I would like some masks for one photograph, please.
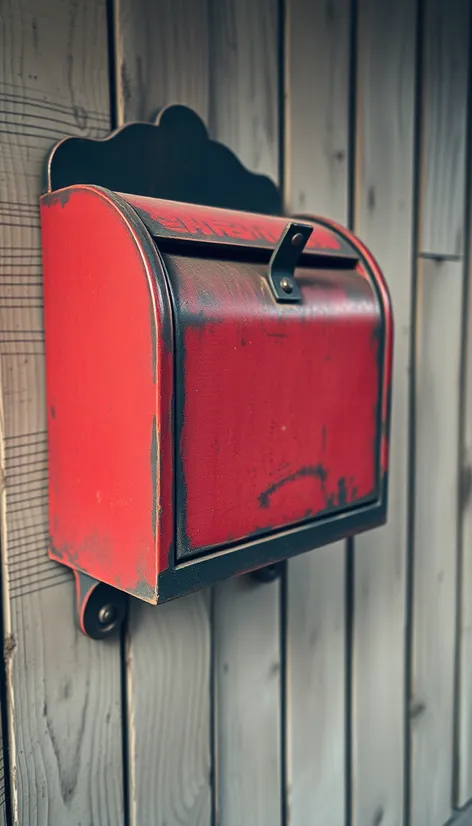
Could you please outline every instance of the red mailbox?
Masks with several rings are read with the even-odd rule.
[[[159,603],[383,523],[386,517],[389,404],[392,346],[392,319],[388,293],[379,268],[365,247],[346,230],[325,219],[299,220],[129,194],[80,182],[48,192],[41,199],[44,281],[49,444],[50,556],[75,571],[81,628],[92,637],[105,636],[123,617],[125,592],[151,603]]]

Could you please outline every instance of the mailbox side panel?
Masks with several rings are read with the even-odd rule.
[[[172,545],[172,327],[164,278],[152,278],[152,269],[160,267],[157,254],[137,216],[110,193],[90,187],[73,187],[43,197],[41,205],[44,279],[50,490],[50,556],[60,562],[147,601],[155,602],[158,567],[166,568]]]

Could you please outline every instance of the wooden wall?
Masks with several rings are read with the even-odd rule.
[[[4,753],[0,758],[0,824],[27,826],[440,826],[472,797],[472,292],[470,288],[472,159],[469,123],[471,27],[469,0],[123,0],[0,0],[0,403],[1,521],[4,663],[0,692]],[[354,228],[379,258],[393,295],[396,329],[389,522],[385,528],[290,561],[283,580],[261,586],[243,577],[157,609],[134,602],[122,641],[90,642],[74,628],[72,578],[47,558],[47,480],[41,268],[38,209],[43,159],[51,144],[69,134],[99,137],[128,120],[152,120],[161,107],[174,101],[193,106],[206,121],[212,135],[227,143],[250,168],[271,175],[283,189],[287,210],[320,212]]]

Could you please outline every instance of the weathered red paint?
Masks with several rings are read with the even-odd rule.
[[[209,261],[174,255],[164,257],[180,313],[179,324],[184,357],[177,367],[177,394],[182,393],[183,414],[180,444],[183,466],[176,497],[183,515],[183,488],[185,484],[185,521],[179,555],[185,555],[285,526],[377,495],[375,439],[379,439],[377,413],[379,389],[378,354],[380,307],[369,282],[352,271],[300,269],[297,276],[303,300],[298,307],[275,303],[266,276],[267,266],[247,263]]]
[[[368,266],[378,292],[383,314],[385,328],[384,337],[384,353],[381,367],[384,381],[385,390],[382,396],[381,418],[382,427],[380,455],[381,469],[385,476],[388,472],[390,416],[390,400],[392,379],[393,357],[393,317],[391,305],[391,299],[387,283],[376,259],[362,241],[349,230],[333,221],[328,219],[322,219],[316,216],[310,216],[311,220],[315,222],[320,220],[353,246],[358,249],[366,265],[358,262],[355,269],[364,277],[368,277],[366,266]]]
[[[343,229],[319,218],[296,276],[303,300],[298,304],[277,304],[268,282],[268,259],[288,221],[284,218],[233,212],[114,193],[93,186],[74,186],[41,198],[44,268],[50,480],[50,554],[56,560],[150,602],[163,600],[384,521],[392,341],[391,307],[381,272],[366,249]],[[234,248],[245,247],[244,261]]]
[[[198,205],[191,205],[132,195],[124,194],[122,196],[128,203],[148,216],[154,224],[153,228],[159,237],[211,242],[229,243],[236,245],[274,248],[287,224],[287,218],[262,215],[254,215]],[[306,250],[315,250],[337,255],[348,253],[352,255],[352,249],[343,244],[343,240],[328,228],[321,225],[316,225],[306,245]]]
[[[160,297],[151,267],[158,268],[158,260],[150,261],[135,227],[105,192],[86,187],[76,187],[41,198],[43,254],[48,416],[51,556],[104,582],[155,602],[157,572],[168,564],[172,524],[172,436],[169,419],[172,391],[172,338],[164,342],[163,329],[171,325],[171,313],[163,277]],[[156,468],[150,467],[154,420],[159,435]],[[153,525],[157,520],[159,527],[154,537]]]

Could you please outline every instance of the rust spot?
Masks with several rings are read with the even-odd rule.
[[[48,207],[57,205],[58,204],[64,207],[68,202],[70,198],[72,193],[70,189],[62,189],[48,195],[47,199],[44,201],[44,205]]]
[[[324,487],[327,477],[327,471],[321,464],[314,466],[305,466],[276,482],[260,494],[258,498],[260,508],[268,508],[269,506],[271,495],[284,485],[302,478],[311,477],[319,479]]]
[[[148,303],[149,307],[151,340],[152,358],[151,366],[154,385],[157,383],[157,338],[156,321],[154,312],[154,308],[152,300],[151,294],[149,291]]]
[[[346,483],[344,477],[341,477],[338,481],[338,504],[341,506],[345,506],[348,500],[347,497],[347,492]]]
[[[62,560],[64,556],[63,550],[54,546],[51,535],[48,538],[48,546],[51,554],[55,557]],[[55,519],[55,526],[57,529],[57,516]]]
[[[132,589],[131,588],[129,592],[147,601],[151,601],[155,599],[156,595],[156,590],[147,580],[143,578],[139,578],[136,582]]]

